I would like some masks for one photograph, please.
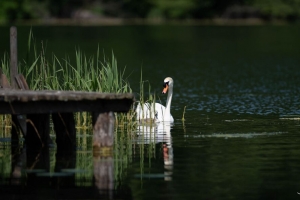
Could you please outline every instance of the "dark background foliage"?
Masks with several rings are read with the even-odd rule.
[[[117,18],[168,19],[211,19],[213,18],[234,19],[257,18],[265,20],[279,19],[281,20],[294,21],[299,19],[300,11],[300,0],[247,0],[161,0],[0,0],[0,22],[5,23],[25,20],[38,19],[44,20],[51,19],[61,19],[84,18],[96,19],[105,18]]]

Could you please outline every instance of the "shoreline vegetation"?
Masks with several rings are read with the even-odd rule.
[[[78,48],[75,49],[75,60],[70,60],[68,55],[64,58],[58,58],[53,52],[49,58],[42,40],[40,45],[36,45],[36,41],[31,30],[30,29],[28,40],[28,48],[26,58],[20,58],[18,64],[19,72],[24,75],[30,89],[35,90],[58,90],[81,91],[88,91],[108,93],[132,93],[132,90],[125,74],[126,66],[122,70],[118,67],[116,58],[112,50],[110,57],[108,56],[104,52],[100,53],[99,45],[94,55],[88,57]],[[115,118],[116,128],[130,129],[131,130],[135,123],[135,113],[131,110],[127,113],[115,113]],[[92,122],[91,115],[85,112],[75,113],[76,129],[92,129]],[[6,52],[0,59],[0,67],[9,80],[10,78],[10,60],[9,56]],[[2,129],[6,129],[11,126],[11,120],[9,115],[0,115],[0,126]]]
[[[72,19],[66,18],[64,19],[44,19],[22,20],[18,20],[17,22],[11,23],[0,22],[0,26],[12,26],[10,25],[19,26],[114,26],[137,25],[174,25],[211,26],[246,26],[269,25],[284,25],[299,24],[299,22],[291,22],[284,20],[278,19],[268,20],[258,19],[260,18],[232,19],[217,18],[209,19],[186,19],[182,20],[174,19],[170,20],[162,19],[153,19],[133,18],[129,19],[119,18],[112,18],[90,19]]]
[[[132,90],[125,74],[126,67],[118,67],[116,58],[112,50],[108,56],[99,50],[99,45],[93,56],[88,57],[78,48],[75,49],[75,60],[70,60],[67,54],[65,58],[58,58],[53,52],[49,58],[43,42],[37,42],[33,35],[32,30],[30,30],[28,40],[28,48],[26,58],[20,58],[18,64],[19,72],[24,75],[31,90],[73,90],[92,91],[118,93],[132,93]],[[154,144],[149,145],[141,144],[133,145],[136,137],[136,133],[137,121],[136,122],[134,107],[127,113],[115,113],[114,139],[113,152],[104,150],[101,155],[110,159],[113,158],[115,187],[119,186],[125,174],[121,170],[126,170],[132,161],[132,156],[134,152],[134,148],[143,149],[140,152],[140,157],[144,158],[144,154],[152,158],[154,155],[152,151]],[[92,164],[88,164],[94,159],[92,148],[92,116],[86,112],[74,113],[74,117],[76,130],[76,145],[80,149],[89,151],[78,151],[76,154],[76,164],[75,169],[82,169],[91,172],[93,172]],[[2,139],[2,146],[6,152],[7,158],[11,158],[9,145],[11,145],[11,127],[13,126],[10,115],[0,115],[0,139]],[[10,56],[6,53],[0,57],[0,66],[3,70],[4,74],[10,79]],[[92,173],[80,173],[76,175],[76,180],[93,180],[94,174]],[[141,72],[141,92],[135,92],[138,99],[148,99],[143,95],[144,83]],[[53,142],[55,137],[53,125],[54,124],[50,123],[50,136]],[[7,168],[10,170],[11,162],[7,161]],[[21,138],[20,145],[25,141]],[[18,136],[22,138],[22,133]],[[141,165],[142,170],[145,165]]]
[[[42,20],[45,24],[47,20],[65,19],[84,20],[98,20],[123,19],[128,20],[132,19],[155,20],[197,20],[202,20],[206,21],[208,19],[213,20],[220,19],[224,20],[247,19],[256,19],[268,22],[275,20],[282,20],[288,22],[296,22],[300,20],[300,0],[278,0],[274,1],[266,0],[232,0],[228,1],[218,0],[158,0],[128,0],[124,1],[120,0],[107,1],[103,0],[88,0],[84,1],[78,0],[66,0],[62,1],[56,0],[25,0],[19,1],[1,0],[0,5],[0,22],[13,23],[25,20]]]
[[[25,24],[36,25],[107,25],[148,24],[176,24],[217,25],[244,24],[248,25],[267,24],[292,24],[300,22],[300,0],[278,0],[274,1],[266,0],[232,0],[228,1],[218,0],[138,0],[115,0],[111,1],[103,0],[66,0],[62,1],[56,0],[24,0],[20,1],[0,0],[0,25],[7,25]]]

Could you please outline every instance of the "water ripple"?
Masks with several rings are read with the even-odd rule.
[[[187,105],[187,110],[195,110],[207,112],[224,113],[254,114],[263,115],[275,114],[284,115],[296,115],[300,114],[299,105],[300,100],[299,96],[293,96],[289,93],[271,94],[257,94],[248,93],[244,94],[206,94],[201,97],[195,98],[191,101],[182,100],[180,106]]]

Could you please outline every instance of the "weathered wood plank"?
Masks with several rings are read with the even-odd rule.
[[[46,101],[26,102],[28,103],[20,102],[10,102],[12,103],[4,102],[0,102],[0,114],[34,114],[65,112],[80,112],[84,111],[93,112],[107,112],[111,111],[116,112],[127,112],[130,108],[132,104],[132,100],[125,99],[123,100],[106,100],[84,101]]]
[[[24,90],[29,90],[29,87],[24,76],[21,74],[16,75],[15,77],[17,84],[18,88]]]
[[[15,77],[18,73],[18,69],[17,67],[18,63],[17,56],[17,28],[13,26],[10,29],[10,68],[11,84],[12,88],[17,88],[17,84],[15,78]]]
[[[133,94],[120,94],[102,93],[92,92],[58,91],[42,91],[20,90],[0,90],[0,114],[25,114],[42,113],[75,112],[80,112],[84,111],[93,112],[97,112],[99,113],[112,111],[115,112],[127,112],[130,108],[134,100]]]
[[[104,99],[108,100],[125,99],[129,99],[133,100],[134,96],[132,93],[126,93],[122,94],[116,93],[104,93],[96,92],[74,91],[67,91],[47,90],[43,90],[37,91],[29,90],[23,91],[25,90],[0,90],[0,101],[8,102],[17,101],[23,102],[36,101],[40,101],[44,100],[51,101],[51,100],[56,101],[70,101],[93,100]]]

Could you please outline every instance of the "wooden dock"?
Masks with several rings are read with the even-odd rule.
[[[51,114],[56,134],[56,141],[58,148],[61,146],[75,146],[76,133],[75,128],[74,112],[88,112],[92,113],[93,121],[93,132],[94,136],[93,143],[93,147],[108,147],[113,145],[113,133],[109,133],[115,129],[113,129],[114,121],[112,112],[128,112],[133,102],[134,96],[131,94],[122,94],[104,93],[92,92],[70,91],[43,91],[21,90],[2,89],[0,92],[0,114],[12,114],[14,124],[13,129],[19,129],[23,134],[28,145],[36,147],[43,146],[51,142],[49,136],[49,130],[50,114]],[[19,136],[17,135],[18,130],[12,131],[12,138],[16,141]]]
[[[32,114],[55,113],[59,112],[63,113],[70,112],[81,112],[83,111],[100,113],[107,112],[128,112],[133,102],[134,95],[130,94],[124,94],[104,93],[94,92],[72,91],[49,91],[15,90],[7,89],[0,90],[0,114]]]
[[[22,132],[28,148],[39,148],[51,143],[49,135],[50,114],[56,134],[56,143],[58,148],[71,148],[75,146],[76,138],[74,112],[89,112],[92,114],[93,130],[93,144],[94,148],[109,147],[113,146],[114,116],[113,112],[128,112],[133,104],[134,98],[134,94],[121,94],[75,91],[36,91],[30,90],[24,77],[18,73],[17,66],[17,30],[13,26],[10,31],[11,49],[11,58],[10,63],[11,83],[9,83],[7,78],[0,68],[0,114],[11,114],[13,123],[12,128],[12,142],[18,141],[19,136],[18,131]]]

